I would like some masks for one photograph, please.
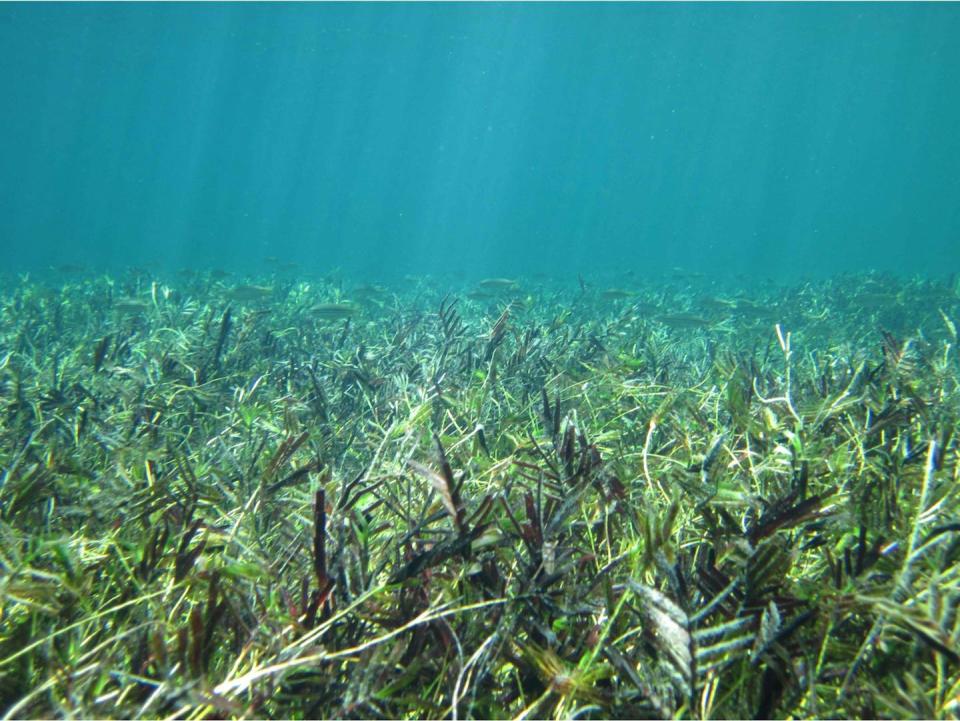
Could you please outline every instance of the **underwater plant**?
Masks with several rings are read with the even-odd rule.
[[[954,717],[960,710],[960,517],[958,297],[949,283],[859,276],[756,290],[701,276],[654,282],[627,276],[607,282],[496,278],[444,287],[432,281],[346,286],[340,280],[267,275],[227,288],[215,270],[168,279],[137,272],[107,276],[80,270],[65,277],[7,279],[0,288],[0,703],[3,717],[592,718]]]

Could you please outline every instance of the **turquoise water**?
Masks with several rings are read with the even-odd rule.
[[[7,267],[20,271],[67,263],[91,267],[156,266],[258,270],[268,255],[313,271],[337,267],[376,279],[408,273],[475,277],[540,273],[560,277],[627,269],[648,276],[676,266],[723,275],[758,277],[819,276],[869,268],[943,277],[960,266],[960,4],[340,4],[0,4],[0,231]]]

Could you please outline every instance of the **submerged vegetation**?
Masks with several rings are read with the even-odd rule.
[[[9,280],[0,290],[0,706],[4,716],[498,718],[954,717],[960,710],[960,628],[959,299],[952,284],[866,275],[789,286],[756,286],[747,292],[703,278],[555,282],[494,278],[457,287],[419,277],[392,285],[352,285],[332,277],[304,281],[276,275],[235,283],[224,273],[165,279],[134,273]]]

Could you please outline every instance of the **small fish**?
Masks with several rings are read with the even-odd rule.
[[[358,297],[365,298],[382,298],[387,296],[389,292],[385,287],[372,284],[362,284],[353,289],[352,294]]]
[[[93,359],[93,364],[94,372],[99,372],[107,353],[111,339],[109,335],[103,337],[94,350]]]
[[[853,296],[852,300],[853,304],[860,306],[861,308],[876,309],[895,306],[899,304],[899,298],[896,294],[880,292],[865,292]]]
[[[231,300],[242,302],[261,300],[270,297],[273,293],[273,287],[253,285],[240,285],[229,290],[225,293],[225,297]]]
[[[128,314],[133,315],[145,312],[149,307],[149,302],[134,298],[118,299],[113,305],[114,309],[124,314]]]
[[[630,370],[639,370],[644,368],[648,365],[647,362],[642,359],[626,353],[620,353],[618,356],[618,360],[622,363],[624,367]]]
[[[311,314],[319,318],[329,320],[338,320],[351,318],[357,315],[359,310],[355,305],[348,303],[324,303],[310,307]]]
[[[716,296],[705,296],[700,299],[700,305],[705,308],[713,310],[729,310],[738,307],[738,301],[731,299],[724,298]]]
[[[478,286],[482,288],[506,290],[518,288],[519,284],[518,281],[506,278],[490,278],[479,281]]]
[[[609,288],[601,291],[601,297],[605,299],[612,300],[624,299],[633,297],[634,292],[623,288]]]

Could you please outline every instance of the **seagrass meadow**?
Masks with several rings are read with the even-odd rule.
[[[960,718],[960,689],[960,2],[0,2],[0,719],[521,719]]]
[[[10,717],[191,718],[662,718],[955,717],[960,709],[960,522],[958,292],[956,281],[862,273],[806,282],[741,286],[697,274],[494,278],[470,281],[424,276],[374,284],[341,274],[112,271],[64,270],[3,279],[0,299],[0,708]]]

